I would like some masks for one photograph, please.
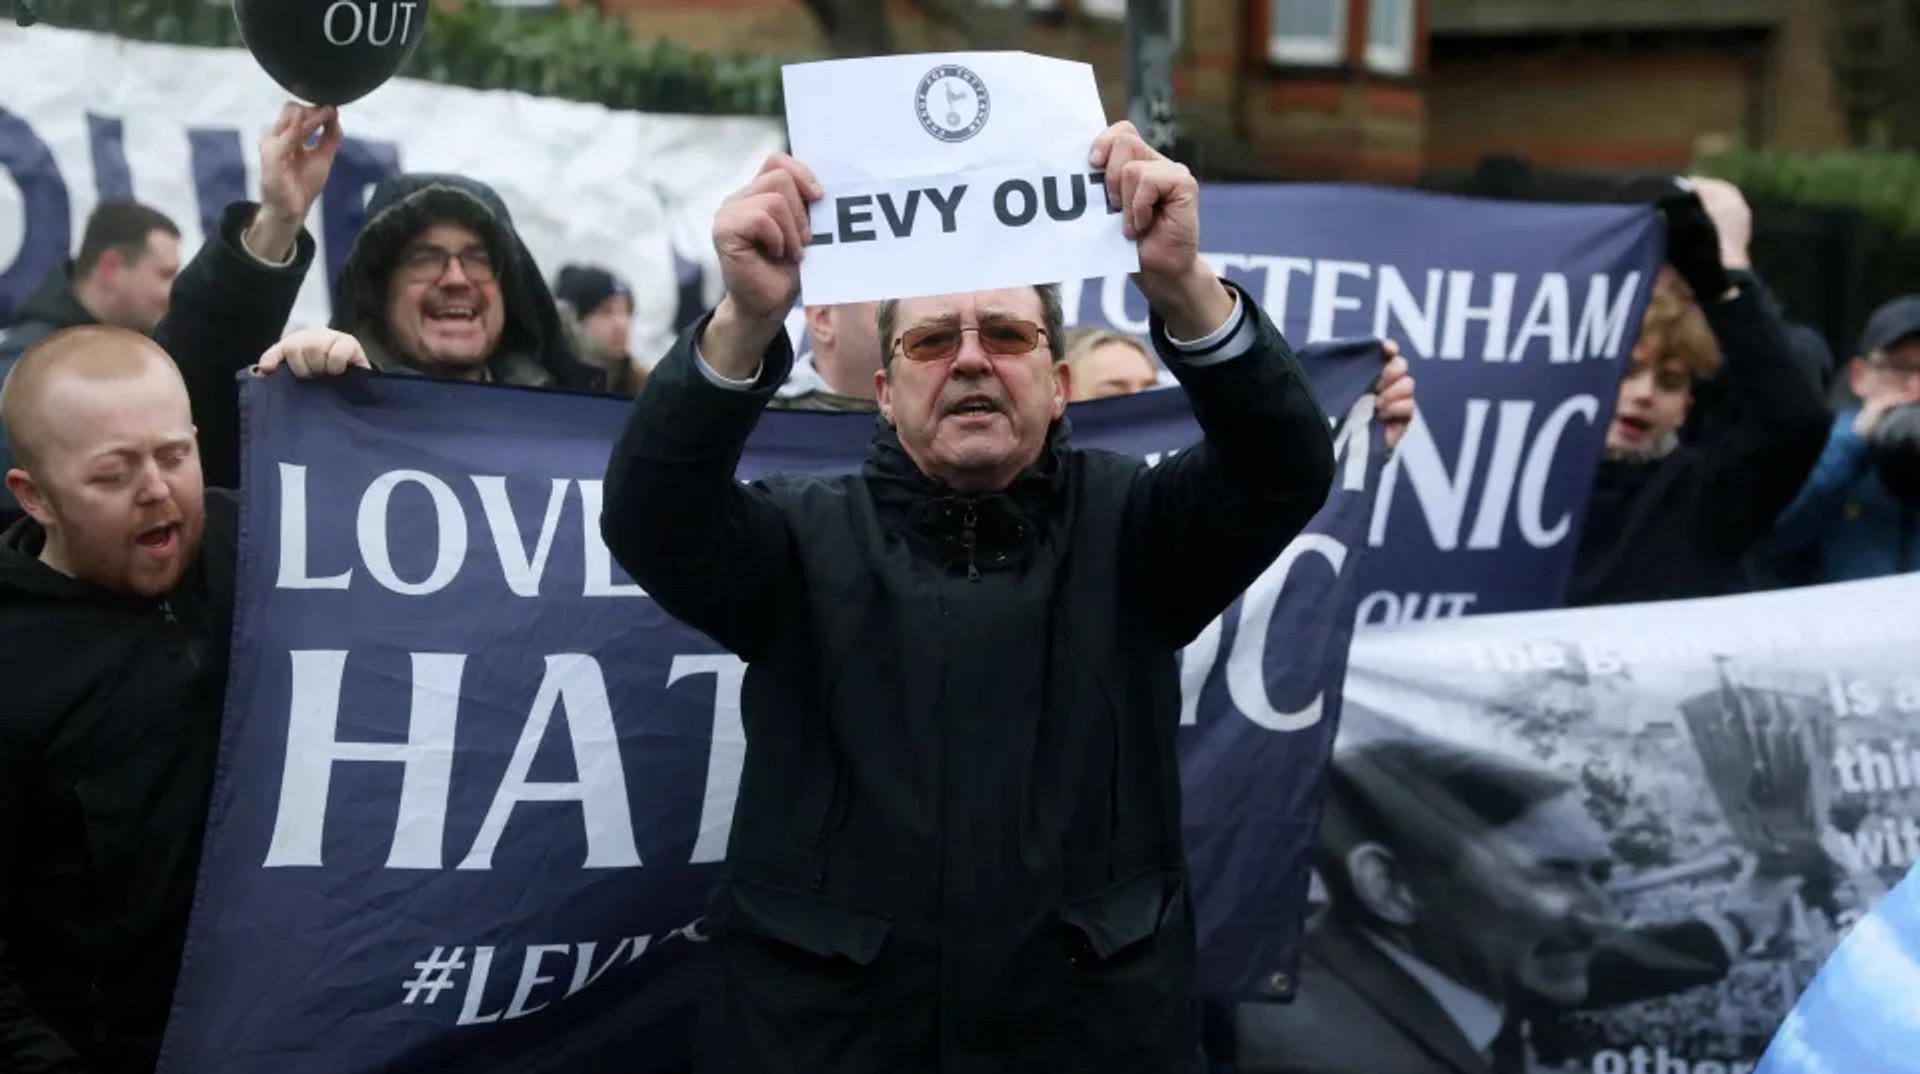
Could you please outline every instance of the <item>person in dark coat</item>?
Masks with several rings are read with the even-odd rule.
[[[0,325],[0,380],[27,348],[63,328],[104,323],[150,334],[166,313],[172,284],[181,267],[178,228],[163,212],[135,202],[104,202],[90,214],[76,258],[59,264]]]
[[[1566,603],[1578,606],[1710,596],[1742,589],[1742,562],[1793,498],[1822,452],[1829,417],[1819,386],[1787,343],[1780,319],[1758,287],[1742,283],[1750,268],[1745,253],[1752,216],[1736,187],[1718,180],[1695,180],[1697,194],[1667,205],[1669,269],[1663,271],[1606,433],[1606,453],[1590,496]],[[1693,386],[1724,360],[1724,389],[1712,431],[1692,444],[1678,434],[1691,406]]]
[[[635,306],[631,285],[611,271],[598,265],[563,265],[553,284],[553,293],[575,354],[606,375],[605,389],[612,394],[636,395],[645,381],[646,371],[630,354],[629,342]]]
[[[167,311],[172,284],[181,267],[178,228],[163,212],[134,202],[104,202],[90,214],[76,258],[59,264],[0,325],[0,382],[29,347],[61,329],[93,324],[111,325],[151,333]],[[0,489],[0,530],[18,519],[21,513],[11,493]],[[0,474],[14,464],[4,448],[4,429],[0,429]]]
[[[24,355],[0,398],[18,463],[6,478],[29,515],[0,536],[0,645],[10,697],[0,709],[0,1069],[13,1074],[145,1074],[153,1069],[171,1001],[193,891],[225,693],[233,599],[237,508],[229,494],[203,490],[186,390],[174,365],[154,342],[127,330],[85,326],[51,336]]]
[[[358,339],[376,370],[539,387],[601,390],[606,376],[575,357],[550,290],[497,193],[483,183],[462,176],[412,173],[378,183],[367,205],[367,218],[342,267],[331,326]],[[174,302],[187,307],[195,323],[173,329],[211,337],[229,320],[257,316],[246,308],[248,294],[298,284],[308,272],[316,248],[303,223],[327,182],[342,135],[336,109],[287,105],[261,143],[261,203],[236,202],[175,287]],[[186,371],[202,436],[203,461],[209,482],[229,486],[239,481],[236,373],[259,357],[262,348],[200,350],[170,347]]]
[[[1747,948],[1772,936],[1784,923],[1793,880],[1756,871],[1730,901],[1732,908],[1675,921],[1626,925],[1606,888],[1614,864],[1612,850],[1572,781],[1527,762],[1432,740],[1392,739],[1373,741],[1335,756],[1316,865],[1331,900],[1307,933],[1306,953],[1291,1002],[1243,1002],[1234,1010],[1233,1063],[1237,1074],[1520,1074],[1530,1068],[1529,1030],[1569,1011],[1603,1008],[1717,983]]]
[[[1214,277],[1197,257],[1197,188],[1187,169],[1158,155],[1124,122],[1101,134],[1092,153],[1136,237],[1154,347],[1187,388],[1205,440],[1159,464],[1073,447],[1064,413],[1070,390],[1057,289],[1041,286],[881,303],[876,319],[887,358],[871,454],[857,475],[734,479],[743,444],[794,360],[782,323],[797,293],[808,202],[823,193],[805,166],[779,154],[718,212],[714,233],[728,295],[657,363],[609,462],[601,526],[608,548],[660,606],[744,658],[747,751],[724,876],[708,904],[712,945],[697,1068],[726,1074],[1165,1072],[1187,1070],[1199,1057],[1191,991],[1195,944],[1174,744],[1180,704],[1175,655],[1284,549],[1328,496],[1332,465],[1329,425],[1289,347],[1250,295]]]
[[[1858,355],[1848,365],[1849,388],[1858,401],[1837,414],[1818,463],[1795,499],[1781,515],[1765,545],[1776,557],[1804,557],[1810,560],[1806,581],[1824,584],[1920,570],[1920,505],[1885,483],[1874,465],[1875,445],[1892,414],[1920,403],[1920,295],[1901,295],[1875,310],[1863,332]]]

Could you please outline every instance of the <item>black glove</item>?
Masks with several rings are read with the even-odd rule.
[[[1667,260],[1693,290],[1696,301],[1703,305],[1717,302],[1734,286],[1722,263],[1717,229],[1697,195],[1687,192],[1663,198],[1658,205],[1666,221],[1667,235]]]

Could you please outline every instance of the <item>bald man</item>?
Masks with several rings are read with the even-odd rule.
[[[0,412],[15,462],[5,481],[28,515],[0,536],[0,677],[9,696],[0,707],[0,1071],[106,1074],[152,1071],[167,1018],[191,900],[222,715],[231,631],[237,510],[230,494],[204,492],[186,386],[168,356],[153,340],[124,329],[86,326],[52,335],[26,352],[0,392]]]

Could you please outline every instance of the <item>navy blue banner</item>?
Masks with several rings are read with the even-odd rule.
[[[1664,234],[1651,207],[1546,205],[1487,201],[1347,185],[1261,185],[1203,186],[1203,256],[1256,295],[1290,340],[1309,343],[1354,336],[1393,339],[1418,380],[1418,419],[1388,470],[1368,536],[1372,546],[1390,551],[1368,561],[1360,610],[1364,624],[1395,623],[1561,606],[1607,424],[1664,246]],[[1065,295],[1070,323],[1107,325],[1144,336],[1147,307],[1123,276],[1087,281]]]
[[[283,375],[243,382],[247,454],[234,670],[196,907],[162,1068],[168,1074],[404,1074],[463,1070],[564,1071],[661,1070],[687,1058],[704,897],[724,856],[745,747],[739,710],[743,663],[657,608],[612,562],[596,533],[605,456],[629,407],[616,399],[372,376],[305,384]],[[1337,718],[1365,528],[1384,458],[1367,391],[1382,360],[1376,347],[1323,348],[1307,362],[1320,400],[1341,422],[1339,479],[1327,508],[1259,581],[1182,655],[1184,772],[1205,989],[1237,995],[1293,964],[1306,893],[1305,856],[1318,820],[1322,770]],[[768,413],[750,443],[741,473],[849,471],[865,456],[871,415]],[[1074,442],[1162,458],[1198,438],[1184,394],[1160,393],[1073,406]]]

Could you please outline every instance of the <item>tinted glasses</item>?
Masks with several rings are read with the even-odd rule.
[[[935,324],[916,327],[903,333],[895,344],[908,359],[919,362],[932,362],[950,359],[959,352],[965,332],[977,332],[982,351],[993,356],[1021,356],[1032,353],[1047,334],[1045,329],[1027,320],[994,318],[984,321],[979,326],[963,326],[956,324]]]

